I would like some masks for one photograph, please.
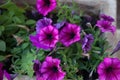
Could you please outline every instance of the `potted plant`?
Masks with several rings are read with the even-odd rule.
[[[111,58],[110,56],[119,50],[120,42],[117,46],[112,52],[106,52],[110,47],[109,43],[104,35],[105,32],[110,32],[114,35],[116,28],[112,23],[114,22],[114,19],[110,16],[103,14],[97,15],[93,14],[89,14],[85,15],[83,11],[80,11],[78,6],[74,1],[70,4],[62,3],[57,0],[36,0],[36,7],[26,5],[26,7],[22,7],[18,6],[14,3],[12,1],[8,0],[6,3],[0,6],[0,62],[0,80],[3,80],[4,75],[8,80],[13,80],[18,75],[29,75],[31,78],[36,75],[36,80],[94,80],[99,78],[101,80],[119,80],[119,66],[120,60],[117,58]]]

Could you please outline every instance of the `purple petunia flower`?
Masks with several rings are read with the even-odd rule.
[[[52,26],[50,24],[49,26],[42,28],[39,33],[34,36],[32,35],[30,35],[30,40],[34,46],[36,46],[38,49],[41,48],[45,50],[50,50],[55,47],[55,46],[58,41],[58,30]]]
[[[87,34],[89,35],[85,35],[85,36],[82,40],[82,48],[85,54],[87,52],[91,49],[91,44],[93,43],[94,39],[93,35],[91,34]]]
[[[3,69],[3,65],[4,64],[0,63],[0,80],[3,80],[3,76],[4,72]]]
[[[64,77],[66,73],[62,71],[61,67],[60,66],[60,60],[56,58],[53,58],[49,56],[50,57],[46,57],[45,61],[43,62],[40,70],[44,79],[47,80],[63,80]]]
[[[100,17],[101,19],[107,21],[114,22],[114,19],[110,16],[104,15],[106,14],[101,14]]]
[[[6,80],[13,80],[11,76],[7,71],[3,69],[3,63],[0,62],[0,80],[3,80],[3,76],[4,76],[8,79]]]
[[[40,48],[45,50],[49,50],[53,49],[40,43],[39,39],[40,35],[38,34],[34,35],[35,36],[31,35],[30,36],[30,40],[34,46],[36,46],[39,50]]]
[[[112,23],[108,21],[100,20],[98,20],[96,26],[102,31],[100,32],[105,32],[109,31],[113,33],[113,35],[116,30],[116,27],[112,25]]]
[[[36,76],[36,80],[45,80],[42,76],[41,71],[40,73],[41,65],[41,64],[39,60],[35,60],[33,61],[34,63],[33,68],[35,72]]]
[[[36,32],[39,33],[42,28],[52,24],[52,20],[49,18],[44,17],[44,18],[37,21],[36,26]]]
[[[4,69],[4,74],[7,79],[9,80],[13,80],[10,74],[5,70]]]
[[[42,29],[41,30],[39,34],[39,42],[42,44],[51,48],[54,48],[56,44],[58,41],[58,30],[52,26],[50,25],[46,27],[45,27]]]
[[[76,42],[80,40],[80,26],[79,26],[75,24],[67,23],[62,29],[60,32],[59,38],[60,36],[60,42],[66,46],[67,47]]]
[[[37,5],[36,3],[37,9],[39,12],[41,14],[45,16],[50,12],[56,8],[57,4],[56,0],[37,0]]]
[[[97,71],[99,75],[99,80],[119,80],[120,78],[120,60],[117,58],[104,58],[104,59],[99,65]]]
[[[58,29],[60,29],[65,25],[66,21],[67,20],[64,20],[60,22],[53,25]]]

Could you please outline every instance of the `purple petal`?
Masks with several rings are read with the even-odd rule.
[[[38,72],[41,66],[41,64],[39,60],[35,60],[33,61],[34,63],[33,68],[36,73]]]
[[[39,11],[39,13],[45,16],[50,12],[56,8],[57,4],[56,0],[37,0],[36,6],[38,11]]]
[[[11,75],[5,70],[4,69],[4,74],[7,79],[10,80],[11,80]]]
[[[110,16],[104,15],[106,14],[102,14],[101,13],[100,18],[107,21],[114,22],[114,19]]]
[[[54,24],[54,26],[58,29],[62,28],[65,24],[66,22],[66,20],[64,20],[58,23]]]
[[[65,72],[63,72],[60,66],[60,60],[56,58],[52,58],[51,56],[47,56],[44,62],[43,62],[40,70],[44,79],[47,80],[63,80],[64,76],[65,76]]]
[[[52,20],[49,18],[44,17],[44,18],[37,21],[36,26],[36,32],[39,33],[41,29],[47,26],[52,24]]]
[[[114,34],[116,30],[116,27],[112,25],[112,23],[108,21],[100,20],[98,20],[96,25],[101,31],[102,32],[107,32],[108,31],[113,33],[111,34]]]
[[[97,71],[99,75],[99,80],[119,80],[120,74],[120,67],[119,63],[120,65],[120,60],[117,58],[107,58],[109,57],[105,58],[104,59],[99,65],[97,69]]]
[[[68,23],[61,29],[60,33],[59,38],[60,36],[60,42],[67,47],[76,42],[80,40],[80,26],[79,26],[75,24]]]
[[[50,25],[46,27],[41,30],[39,34],[40,35],[39,40],[40,43],[41,41],[41,45],[42,44],[49,47],[54,48],[55,47],[57,42],[58,42],[58,30],[52,26]]]
[[[3,73],[4,75],[3,67],[3,63],[0,62],[0,80],[3,80]]]
[[[34,46],[36,46],[39,50],[40,48],[46,50],[51,50],[53,48],[51,48],[47,46],[46,46],[40,42],[39,41],[39,34],[34,35],[36,36],[30,35],[30,40]]]
[[[86,53],[91,49],[91,46],[94,40],[94,38],[92,34],[87,34],[89,35],[85,35],[85,36],[82,40],[82,48],[85,54]]]
[[[113,54],[120,50],[120,40],[117,45],[113,51],[112,54]]]

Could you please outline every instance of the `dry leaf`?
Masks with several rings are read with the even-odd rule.
[[[17,46],[19,46],[24,40],[20,37],[16,35],[13,34],[14,39],[15,38],[17,42]]]

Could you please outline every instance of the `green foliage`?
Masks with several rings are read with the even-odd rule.
[[[0,51],[6,51],[6,43],[2,40],[0,40]]]
[[[28,19],[25,15],[25,13],[26,9],[24,8],[19,7],[15,4],[9,0],[8,1],[8,2],[0,6],[0,8],[4,9],[1,15],[0,16],[0,61],[1,61],[5,60],[7,55],[12,55],[12,68],[14,69],[14,73],[25,74],[26,74],[32,77],[34,73],[33,68],[33,60],[38,59],[42,62],[49,53],[52,52],[52,51],[45,51],[41,49],[40,50],[36,50],[36,48],[32,46],[30,41],[29,40],[29,35],[35,33],[35,25],[36,21],[32,19]],[[62,68],[66,73],[65,80],[69,80],[67,79],[74,80],[83,80],[83,74],[81,73],[84,69],[86,71],[91,75],[94,73],[96,73],[96,69],[98,65],[103,59],[103,58],[107,56],[109,54],[105,51],[111,46],[109,46],[107,41],[103,34],[102,36],[100,32],[100,31],[93,26],[91,26],[84,30],[87,33],[89,33],[93,34],[94,38],[94,42],[92,45],[92,49],[87,53],[85,53],[89,55],[86,60],[85,57],[87,56],[83,56],[83,52],[80,41],[74,44],[69,47],[62,47],[64,46],[60,43],[57,44],[56,51],[53,51],[53,52],[51,55],[60,59],[61,59],[61,64]],[[65,19],[69,22],[71,23],[75,23],[79,25],[80,25],[82,12],[79,12],[77,5],[77,4],[73,2],[72,6],[67,5],[65,4],[61,4],[59,3],[58,5],[57,22],[59,22]],[[81,31],[81,40],[84,36],[84,35]],[[77,12],[78,10],[78,13],[75,12]]]
[[[81,13],[77,11],[79,11],[78,8],[79,10],[78,6],[75,5],[77,5],[74,1],[72,5],[73,6],[69,6],[65,4],[61,4],[59,1],[58,5],[58,9],[59,9],[57,16],[58,16],[58,22],[59,22],[66,19],[68,21],[72,23],[74,23],[79,24],[81,20],[81,15],[80,17]],[[79,13],[76,13],[77,12]]]
[[[5,56],[0,55],[0,61],[3,61],[5,58]]]
[[[33,25],[37,22],[34,20],[27,20],[26,23],[26,25]]]
[[[33,62],[32,61],[36,59],[36,55],[35,57],[34,53],[29,53],[31,52],[27,53],[24,55],[22,55],[21,64],[22,62],[21,69],[22,70],[24,70],[27,74],[28,72],[28,75],[32,77],[34,72],[33,69]]]
[[[30,26],[34,27],[36,21],[31,19],[27,19],[26,14],[25,16],[26,9],[22,7],[18,6],[10,0],[6,0],[6,3],[2,5],[0,5],[0,10],[1,8],[2,12],[0,15],[0,61],[2,61],[6,59],[6,57],[4,56],[11,55],[12,57],[12,65],[15,65],[11,68],[13,68],[15,73],[24,74],[28,73],[27,74],[32,77],[34,72],[33,71],[33,64],[32,59],[33,61],[36,57],[34,52],[33,54],[31,51],[31,45],[29,41],[29,32],[30,30],[28,26]],[[35,50],[34,48],[33,50]]]
[[[0,26],[0,36],[1,36],[3,31],[5,30],[4,26]]]

